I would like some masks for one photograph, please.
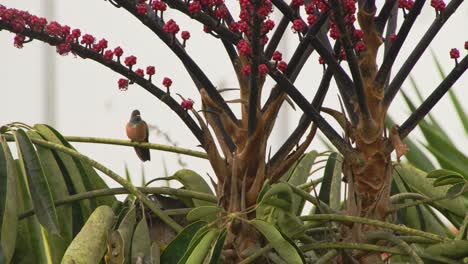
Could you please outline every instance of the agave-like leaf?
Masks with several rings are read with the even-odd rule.
[[[107,240],[107,252],[105,256],[105,258],[106,264],[124,264],[125,259],[124,252],[124,242],[121,235],[120,234],[117,230],[113,230],[110,234]]]
[[[11,263],[19,264],[42,263],[47,263],[45,252],[44,242],[42,238],[41,227],[36,216],[33,216],[18,222],[17,229],[17,236],[15,250]],[[26,177],[24,174],[19,160],[15,160],[16,170],[18,174],[18,180],[17,199],[16,203],[18,212],[23,212],[33,208],[32,203],[27,186]]]
[[[213,247],[210,253],[210,258],[208,264],[216,264],[221,263],[220,260],[221,255],[225,240],[227,233],[227,229],[223,229],[219,234]]]
[[[275,228],[272,224],[266,222],[258,219],[254,219],[249,222],[266,238],[266,239],[272,246],[279,255],[289,264],[300,264],[304,263],[303,259],[295,247],[283,237],[279,230]]]
[[[132,239],[131,254],[132,254],[131,259],[131,264],[142,263],[147,263],[151,256],[151,243],[148,226],[145,215],[143,212],[143,216],[137,225],[134,232]],[[141,262],[139,260],[145,260]]]
[[[56,208],[56,209],[60,231],[60,235],[46,233],[51,257],[53,263],[59,263],[63,256],[67,247],[73,238],[73,221],[71,205],[63,205]],[[58,164],[51,150],[47,148],[37,145],[36,147],[38,156],[42,165],[43,170],[48,182],[53,199],[58,200],[67,198],[69,195],[65,180]],[[36,132],[32,130],[26,132],[31,139],[44,139]]]
[[[76,263],[100,263],[106,249],[108,235],[112,227],[114,220],[114,214],[111,208],[107,206],[99,206],[90,216],[81,230],[69,246],[66,251],[61,263],[63,264]]]
[[[186,263],[203,263],[205,259],[208,255],[212,246],[216,241],[217,236],[220,232],[220,230],[216,228],[212,228],[206,233],[196,245],[195,247],[188,258]]]
[[[195,221],[202,220],[207,222],[211,222],[217,219],[217,214],[223,211],[224,211],[224,209],[220,207],[216,206],[198,206],[200,207],[196,207],[189,212],[186,217],[189,222],[193,222]]]
[[[51,234],[59,235],[60,232],[57,215],[49,184],[43,170],[41,162],[28,136],[25,131],[20,129],[15,132],[14,136],[17,144],[20,159],[22,166],[23,173],[27,176],[28,186],[36,216],[43,227]]]
[[[206,226],[207,222],[199,221],[191,224],[184,228],[178,235],[163,251],[161,255],[161,263],[173,264],[177,264],[182,257],[184,257],[182,253],[187,251],[190,243],[195,236],[195,235],[202,227]]]
[[[10,263],[12,257],[14,252],[16,242],[18,218],[17,217],[17,182],[18,174],[16,170],[16,166],[7,142],[1,138],[0,139],[1,146],[0,147],[0,251],[4,262],[0,261],[0,263]]]
[[[191,170],[185,169],[177,171],[173,176],[166,178],[169,180],[173,179],[178,181],[183,184],[184,188],[190,190],[197,191],[202,193],[213,194],[212,190],[210,188],[204,179],[200,175],[195,172]],[[195,206],[214,205],[214,203],[200,200],[196,199],[193,199]]]
[[[339,210],[341,206],[341,178],[342,166],[341,157],[338,153],[334,152],[329,157],[325,168],[324,175],[319,194],[319,199],[330,206],[331,209]]]
[[[191,237],[187,247],[182,251],[177,253],[182,256],[177,263],[180,264],[185,264],[197,245],[208,232],[210,230],[210,226],[206,225],[204,225],[196,231],[196,233]],[[182,255],[181,252],[185,252]]]
[[[123,241],[124,249],[124,259],[129,261],[130,257],[130,253],[132,237],[136,224],[136,209],[134,205],[132,205],[120,223],[118,228],[117,231],[120,235]]]

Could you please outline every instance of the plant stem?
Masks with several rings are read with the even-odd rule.
[[[414,250],[414,249],[409,246],[406,242],[394,235],[390,233],[382,231],[377,231],[365,235],[366,239],[370,242],[375,242],[375,243],[380,240],[386,240],[394,244],[409,256],[413,259],[414,263],[419,264],[424,264],[423,260],[422,260]]]
[[[179,197],[191,198],[201,200],[217,203],[217,198],[211,195],[182,189],[175,189],[167,187],[137,187],[137,189],[143,193],[148,194],[162,194],[171,195]],[[59,206],[83,200],[88,199],[104,196],[116,195],[121,194],[127,194],[131,192],[125,188],[111,188],[107,189],[101,189],[75,194],[63,199],[53,201],[55,206]],[[19,214],[18,220],[20,220],[35,214],[34,210],[32,209]]]
[[[304,221],[321,221],[319,220],[328,221],[335,221],[353,223],[365,224],[393,230],[408,234],[415,235],[423,237],[437,241],[450,241],[450,239],[448,238],[418,230],[399,225],[371,219],[359,217],[343,215],[333,214],[321,214],[319,215],[313,215],[301,216],[300,219]]]
[[[91,137],[70,136],[66,136],[65,139],[70,142],[91,143],[108,144],[113,145],[117,145],[137,147],[144,147],[157,150],[176,153],[200,158],[204,159],[208,159],[207,154],[203,152],[179,147],[152,143],[148,143],[134,142],[126,140],[105,138]]]
[[[96,161],[74,150],[61,145],[41,140],[33,140],[34,144],[53,149],[67,154],[73,157],[88,163],[95,168],[102,172],[121,185],[132,194],[142,201],[142,203],[146,206],[157,216],[170,227],[177,232],[182,231],[182,227],[160,209],[151,201],[139,190],[136,187],[113,171]]]

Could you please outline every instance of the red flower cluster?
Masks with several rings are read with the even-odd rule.
[[[154,0],[151,4],[151,8],[156,11],[162,11],[160,12],[166,11],[167,7],[166,3],[162,1],[158,0]]]
[[[124,64],[127,66],[131,69],[131,67],[137,63],[137,58],[135,56],[131,55],[131,56],[126,57],[124,61]]]
[[[190,14],[195,14],[201,11],[202,9],[202,7],[199,1],[192,1],[188,6],[188,10]]]
[[[118,80],[118,84],[119,90],[124,91],[126,91],[128,89],[129,81],[128,79],[124,79],[122,78]]]
[[[454,48],[453,47],[450,51],[450,57],[453,59],[458,59],[460,57],[460,53],[458,49]]]
[[[407,10],[410,10],[414,5],[414,1],[412,0],[398,0],[398,6],[399,8],[403,8]]]
[[[296,33],[300,33],[303,32],[306,26],[301,19],[295,19],[293,22],[292,28]]]
[[[139,4],[136,5],[137,13],[141,15],[145,15],[147,12],[147,5],[143,3]]]
[[[170,87],[172,84],[172,80],[170,78],[166,77],[165,76],[162,83],[166,88],[170,88]]]
[[[241,40],[237,43],[237,47],[238,49],[240,54],[244,56],[249,56],[251,53],[251,51],[249,43],[245,40]]]
[[[190,110],[194,108],[193,107],[194,101],[190,99],[186,99],[181,102],[181,107],[186,110]]]
[[[445,10],[446,6],[445,2],[442,0],[431,0],[431,6],[435,8],[435,10],[440,12],[441,11]]]
[[[168,20],[163,27],[163,30],[168,33],[173,34],[174,34],[178,33],[180,29],[176,22],[172,19]]]

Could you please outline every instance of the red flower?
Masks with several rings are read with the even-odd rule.
[[[143,15],[147,13],[147,5],[143,3],[142,4],[138,4],[136,5],[136,9],[138,14]]]
[[[325,62],[322,56],[321,56],[318,58],[319,64],[323,64],[321,65],[325,64]]]
[[[184,40],[188,40],[190,37],[191,36],[189,31],[182,31],[181,34],[182,39]]]
[[[366,46],[363,41],[358,41],[355,45],[355,50],[358,52],[364,51],[366,48]]]
[[[78,38],[81,36],[81,32],[80,29],[73,29],[71,33],[71,34],[74,38]]]
[[[465,49],[468,50],[468,41],[465,41],[464,46]]]
[[[263,30],[266,32],[270,31],[274,28],[275,24],[273,20],[270,19],[266,20],[263,24]]]
[[[49,23],[50,24],[46,26],[45,31],[45,32],[51,36],[60,36],[61,34],[61,26],[58,22],[54,21],[53,21]]]
[[[304,0],[292,0],[291,3],[292,7],[297,8],[303,5],[304,5]]]
[[[282,71],[283,72],[286,70],[288,65],[287,64],[285,61],[280,61],[277,66],[278,70]]]
[[[14,46],[17,48],[21,48],[23,47],[24,39],[25,41],[25,36],[18,34],[16,34],[14,38]]]
[[[450,57],[453,59],[458,59],[460,56],[459,50],[455,48],[452,48],[450,51]]]
[[[162,84],[167,88],[169,88],[172,84],[172,80],[170,78],[166,77],[164,77]]]
[[[151,2],[151,8],[156,11],[164,11],[168,8],[167,7],[166,3],[159,0],[158,0]]]
[[[148,66],[146,69],[146,74],[148,74],[150,76],[155,74],[155,67],[153,66]]]
[[[68,43],[61,43],[56,46],[56,50],[58,54],[63,55],[67,55],[71,50],[71,45]]]
[[[354,32],[354,35],[356,39],[362,39],[364,35],[364,32],[362,30],[358,29],[357,28]]]
[[[119,46],[114,49],[114,53],[119,59],[123,54],[123,49]]]
[[[109,61],[113,59],[114,52],[111,50],[106,50],[103,55],[103,57],[105,60],[109,60]]]
[[[259,74],[262,75],[266,75],[269,71],[269,70],[266,64],[260,64],[258,67]]]
[[[282,60],[282,56],[281,52],[277,51],[275,51],[272,56],[272,59],[275,61],[280,61]]]
[[[295,31],[296,32],[303,32],[305,28],[305,26],[302,20],[300,19],[295,19],[293,22],[292,30],[293,28]]]
[[[306,5],[305,8],[306,14],[310,15],[313,14],[314,14],[315,10],[315,5],[314,3],[310,3]]]
[[[176,22],[172,19],[168,20],[163,27],[163,30],[168,33],[173,34],[177,34],[180,29]]]
[[[249,65],[244,65],[242,69],[242,73],[247,75],[248,74],[252,73],[251,72],[251,66]]]
[[[136,71],[135,69],[135,74],[141,77],[144,77],[144,70],[140,68],[139,67]]]
[[[131,56],[126,57],[124,61],[124,64],[130,68],[137,63],[137,58],[135,56],[131,55]]]
[[[436,11],[441,11],[445,10],[446,5],[444,1],[442,0],[431,0],[431,6],[435,8]]]
[[[315,23],[317,19],[317,17],[315,15],[311,14],[309,16],[308,14],[307,21],[309,25],[311,25]]]
[[[80,43],[82,44],[91,45],[95,42],[95,40],[94,36],[93,36],[89,34],[85,34],[85,36],[84,34]]]
[[[228,13],[228,12],[227,8],[223,7],[219,8],[215,11],[215,17],[219,19],[222,19],[226,17]]]
[[[391,43],[392,41],[392,44],[395,40],[397,36],[395,36],[397,35],[393,33],[389,35],[389,39]]]
[[[185,110],[189,110],[193,109],[193,107],[194,101],[190,99],[186,99],[187,100],[183,100],[181,103],[181,107],[185,109]]]
[[[201,11],[202,9],[202,7],[199,1],[195,1],[191,2],[188,6],[188,10],[190,14],[195,14]]]
[[[248,42],[247,41],[242,39],[238,42],[237,47],[239,51],[240,54],[245,56],[249,56],[251,54],[251,50]]]
[[[128,88],[129,83],[128,79],[127,79],[122,78],[118,80],[118,84],[119,90],[124,91],[126,91]]]
[[[42,31],[47,24],[47,19],[45,18],[40,18],[34,15],[30,17],[29,24],[32,30],[37,32]]]

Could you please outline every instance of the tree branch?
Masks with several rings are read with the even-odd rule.
[[[182,120],[192,132],[199,142],[204,146],[204,137],[201,129],[185,110],[181,107],[179,103],[161,89],[156,86],[149,81],[137,75],[126,67],[118,62],[105,60],[102,55],[84,47],[76,43],[70,43],[73,52],[83,58],[88,58],[97,62],[126,77],[136,83],[155,96],[164,103],[179,116]],[[21,34],[30,38],[42,41],[51,45],[52,47],[64,42],[63,40],[58,38],[52,37],[42,32],[36,32],[26,28]],[[13,32],[11,25],[4,22],[5,21],[0,21],[0,29],[5,29],[11,32]]]
[[[458,64],[446,77],[440,84],[422,104],[416,109],[400,127],[398,130],[401,139],[405,138],[417,125],[431,110],[448,91],[453,85],[462,75],[468,68],[468,54]]]
[[[461,4],[464,0],[452,0],[447,6],[445,10],[438,15],[430,27],[418,43],[391,82],[386,92],[382,103],[385,108],[388,108],[391,103],[396,95],[401,86],[426,49],[442,27],[445,23],[451,16]]]
[[[391,69],[399,52],[403,45],[416,19],[420,13],[423,6],[426,0],[416,0],[414,5],[405,19],[399,31],[395,40],[392,44],[387,54],[386,55],[382,64],[378,71],[374,81],[376,87],[383,87],[389,75]]]
[[[393,8],[398,5],[396,0],[386,0],[375,21],[376,28],[379,33],[382,34],[386,23],[390,16]]]
[[[253,18],[251,29],[252,29],[252,36],[250,40],[250,44],[252,48],[251,65],[251,72],[249,82],[249,91],[248,114],[248,135],[251,136],[253,135],[256,129],[257,123],[257,117],[259,101],[259,71],[258,66],[259,68],[260,46],[260,29],[262,22],[257,12],[261,1],[254,1],[253,4],[252,16]]]
[[[354,83],[354,89],[359,107],[360,112],[364,120],[371,120],[371,116],[369,110],[367,102],[367,98],[364,92],[364,87],[362,78],[356,55],[350,38],[350,34],[345,24],[343,11],[339,0],[331,0],[331,7],[334,13],[334,19],[336,20],[338,28],[340,32],[340,38],[346,55],[346,59],[352,75]]]

